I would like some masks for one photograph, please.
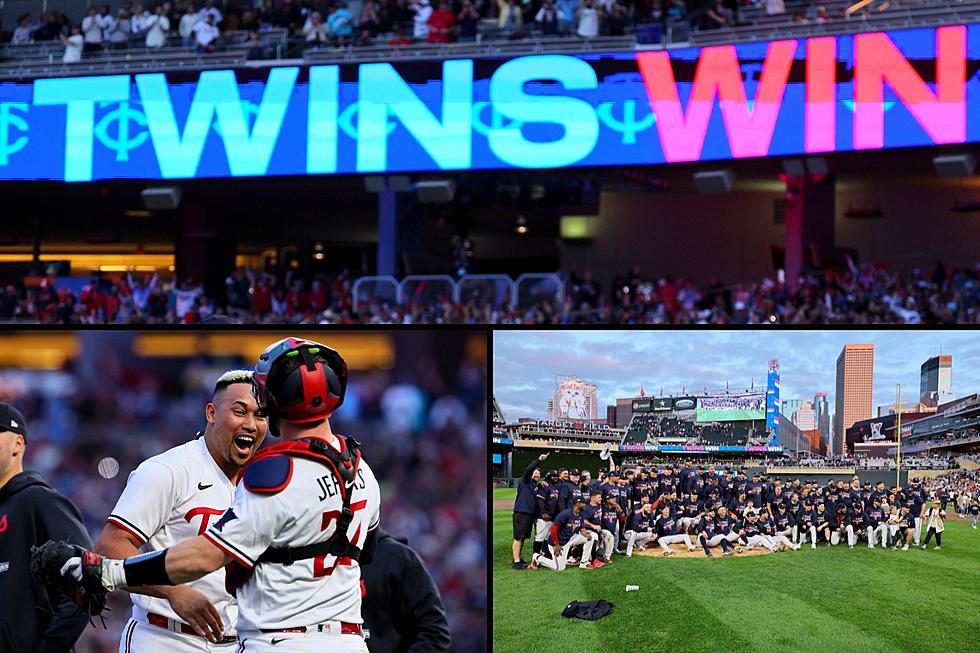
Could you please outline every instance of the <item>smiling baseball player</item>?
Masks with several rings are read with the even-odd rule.
[[[240,471],[265,438],[268,426],[253,393],[252,371],[236,370],[224,373],[216,382],[211,400],[204,409],[207,423],[202,436],[148,459],[130,474],[127,484],[94,547],[95,552],[108,557],[125,558],[144,552],[161,550],[202,534],[230,506]],[[234,627],[238,605],[224,587],[224,572],[219,570],[186,585],[142,587],[131,590],[132,616],[123,631],[119,647],[120,652],[166,650],[178,652],[209,651],[208,642],[217,643],[220,650],[231,650],[236,641]]]
[[[359,561],[367,563],[373,556],[379,522],[380,490],[354,439],[333,434],[328,418],[344,399],[348,368],[338,352],[312,341],[288,337],[270,346],[260,357],[254,376],[260,407],[268,412],[270,432],[281,434],[284,440],[255,456],[246,467],[230,508],[202,534],[169,548],[122,560],[106,558],[63,542],[50,542],[35,552],[36,575],[47,577],[54,571],[89,589],[95,582],[108,590],[124,587],[186,583],[233,563],[226,582],[237,589],[239,612],[237,626],[240,653],[257,653],[330,651],[367,653],[362,629]]]

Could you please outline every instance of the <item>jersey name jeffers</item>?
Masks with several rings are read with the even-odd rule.
[[[321,495],[317,498],[322,501],[329,497],[332,498],[339,495],[339,482],[336,476],[332,473],[328,473],[318,478],[316,483],[320,486]],[[363,476],[362,470],[358,469],[354,486],[355,489],[363,489],[367,486]]]

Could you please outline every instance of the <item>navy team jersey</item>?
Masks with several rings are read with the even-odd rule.
[[[688,499],[685,499],[683,503],[683,512],[685,517],[693,518],[702,512],[702,506],[700,501]]]
[[[747,500],[735,499],[728,507],[729,511],[734,514],[738,516],[743,515],[744,511],[749,505],[749,501]]]
[[[601,528],[609,531],[615,534],[618,522],[619,513],[615,510],[614,510],[607,507],[603,509],[601,519]]]
[[[972,503],[970,507],[969,512],[971,515],[975,515],[980,514],[980,504],[974,503]]]
[[[822,520],[818,518],[816,511],[809,511],[802,509],[798,517],[798,524],[805,528],[819,524]]]
[[[823,523],[830,524],[832,520],[831,516],[826,510],[822,511],[817,509],[814,514],[815,518],[814,525],[818,526]]]
[[[747,521],[743,524],[742,528],[746,537],[749,537],[755,535],[759,535],[763,533],[761,526],[759,522],[754,523]]]
[[[865,511],[865,518],[871,527],[879,525],[882,521],[886,521],[887,519],[882,508],[880,507],[876,508],[872,506]]]
[[[726,505],[723,499],[717,497],[715,498],[706,500],[705,504],[704,504],[706,508],[709,507],[716,512],[721,506]]]
[[[716,528],[714,519],[709,519],[706,517],[702,517],[696,527],[699,533],[704,533],[707,538],[712,538],[716,532]]]
[[[719,515],[714,518],[715,526],[719,533],[726,534],[733,530],[736,524],[736,520],[729,514],[727,514],[723,517]]]
[[[565,481],[560,483],[559,494],[559,510],[562,511],[569,509],[573,506],[573,500],[579,491],[578,486],[570,481]]]
[[[761,483],[749,482],[746,487],[746,492],[748,499],[755,508],[760,508],[762,504],[762,495],[764,487]]]
[[[602,503],[604,504],[609,496],[613,496],[618,503],[620,498],[621,490],[618,484],[605,483],[599,488],[602,493]]]
[[[582,514],[575,515],[571,509],[567,509],[558,514],[552,524],[558,526],[557,538],[560,545],[565,545],[571,538],[583,528],[583,521]]]
[[[632,495],[632,500],[636,502],[640,502],[643,496],[651,496],[651,489],[652,485],[649,479],[646,480],[638,479],[633,482]]]
[[[639,532],[646,530],[649,526],[650,515],[645,515],[641,512],[636,512],[631,515],[628,521],[627,530],[631,530]]]
[[[767,519],[760,519],[756,522],[762,532],[767,535],[774,535],[774,530],[773,525],[771,521]]]
[[[544,500],[545,508],[545,512],[553,519],[559,511],[558,509],[560,489],[557,484],[547,486]]]
[[[794,517],[798,517],[804,509],[802,504],[799,500],[793,501],[792,499],[787,502],[787,513],[791,514]]]
[[[703,496],[704,486],[704,480],[696,474],[692,474],[688,479],[687,487],[686,489],[688,493],[693,493],[700,497]]]
[[[674,535],[678,532],[679,525],[676,519],[672,515],[666,518],[661,517],[661,519],[657,522],[656,529],[659,537]]]
[[[783,492],[775,493],[777,492],[772,492],[768,498],[767,503],[772,506],[774,512],[776,511],[779,505],[784,505],[788,504],[788,499],[787,495]]]
[[[849,516],[851,525],[856,529],[864,529],[868,524],[867,519],[864,512],[860,508],[859,506],[855,506],[854,510],[850,511]]]
[[[600,505],[594,506],[590,503],[583,508],[581,513],[583,520],[600,527],[601,529],[601,523],[603,512],[603,507]],[[592,530],[596,530],[585,524],[583,527]]]
[[[777,512],[774,516],[773,520],[776,530],[781,532],[795,525],[795,520],[792,514],[788,511],[781,513]]]

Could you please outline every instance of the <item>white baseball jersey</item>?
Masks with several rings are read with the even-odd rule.
[[[130,474],[126,487],[107,521],[135,535],[143,542],[142,551],[161,550],[200,535],[225,512],[231,503],[235,487],[218,466],[206,445],[204,436],[145,460]],[[236,602],[225,590],[225,570],[221,569],[187,584],[203,593],[215,606],[225,627],[225,635],[233,635],[237,612]],[[133,618],[143,623],[147,622],[146,613],[151,612],[181,621],[166,599],[130,593],[134,605]]]
[[[205,536],[239,563],[255,572],[238,591],[239,632],[308,626],[328,621],[362,624],[361,611],[360,569],[356,561],[331,555],[297,561],[289,565],[268,562],[255,566],[255,562],[268,547],[299,547],[325,541],[333,535],[343,505],[338,480],[330,468],[313,460],[294,457],[286,488],[274,494],[261,494],[249,491],[241,481],[237,487],[229,513],[205,532]],[[350,500],[353,517],[348,530],[350,544],[363,548],[369,532],[379,525],[380,489],[370,467],[361,459]]]

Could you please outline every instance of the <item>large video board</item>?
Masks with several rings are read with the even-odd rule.
[[[766,394],[760,393],[733,395],[723,395],[697,398],[696,417],[696,422],[709,422],[755,420],[762,420],[766,418]]]
[[[379,63],[205,71],[199,74],[150,74],[73,77],[0,84],[0,180],[45,179],[79,181],[119,178],[165,179],[651,164],[947,144],[980,141],[980,24],[675,50],[579,55],[551,55],[402,63]]]

